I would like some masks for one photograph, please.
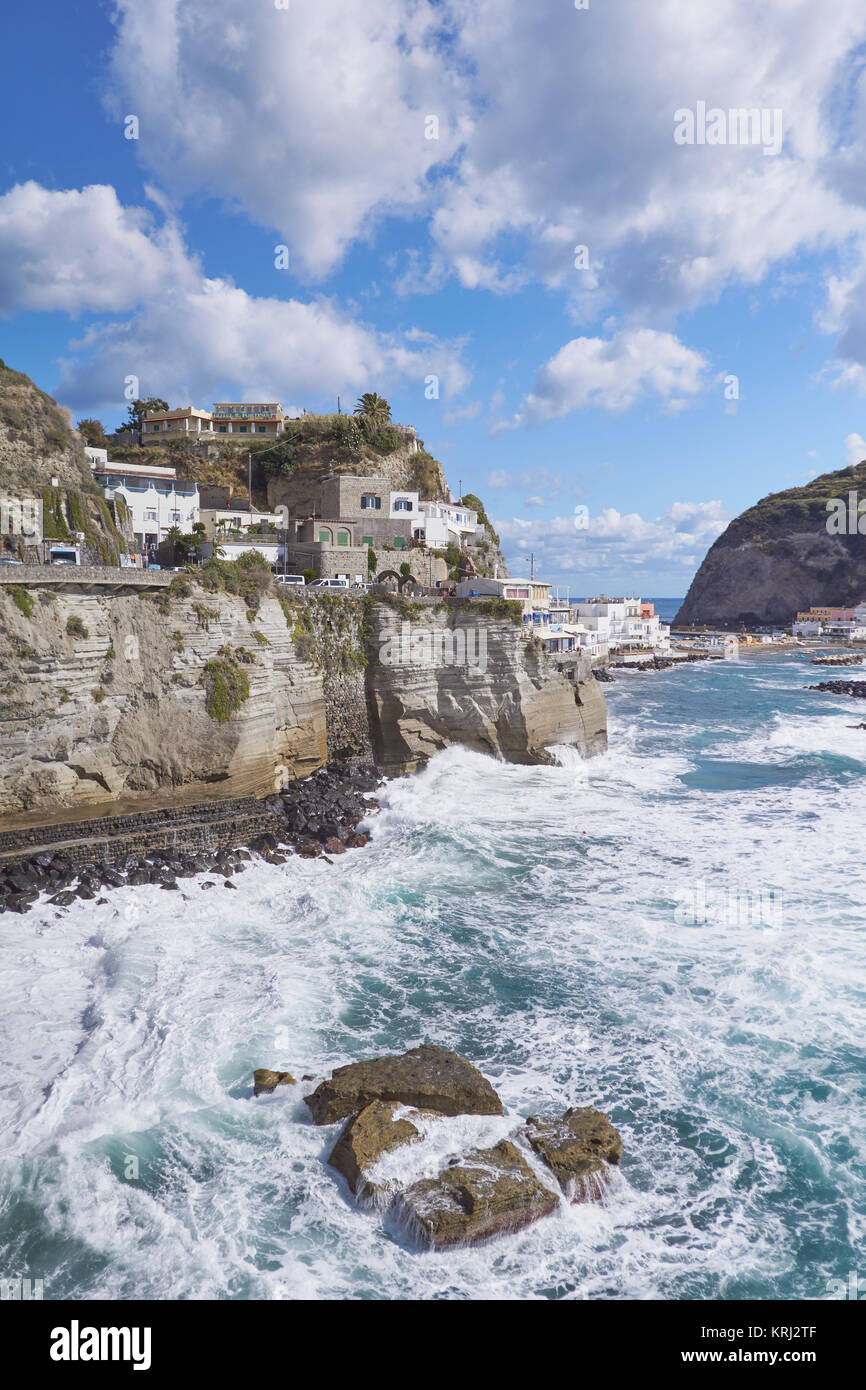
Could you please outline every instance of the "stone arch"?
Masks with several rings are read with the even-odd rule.
[[[390,580],[396,581],[400,593],[406,585],[411,585],[415,586],[418,582],[412,574],[406,575],[402,575],[393,570],[386,570],[377,575],[376,583],[384,583]]]

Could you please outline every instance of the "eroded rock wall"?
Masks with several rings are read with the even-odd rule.
[[[291,776],[304,776],[325,761],[327,751],[323,673],[301,656],[278,600],[266,597],[252,623],[240,597],[193,590],[192,596],[161,603],[159,597],[97,595],[59,589],[54,599],[34,587],[28,593],[30,616],[19,608],[9,592],[0,593],[0,742],[3,754],[0,776],[0,813],[5,821],[26,814],[108,810],[270,793],[282,767]],[[241,651],[253,659],[238,662],[249,680],[249,695],[225,723],[207,713],[206,665]]]
[[[570,744],[587,756],[606,749],[606,707],[602,691],[587,669],[584,680],[570,680],[547,654],[508,617],[496,618],[442,602],[435,604],[375,605],[371,611],[368,640],[367,690],[373,748],[378,762],[390,773],[413,772],[437,751],[456,743],[518,763],[552,762],[551,745]]]

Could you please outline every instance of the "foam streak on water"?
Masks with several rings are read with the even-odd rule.
[[[854,703],[803,692],[813,672],[795,660],[764,658],[660,673],[608,686],[612,752],[586,764],[564,749],[558,768],[516,768],[455,748],[435,758],[424,774],[389,784],[369,847],[335,861],[258,865],[236,879],[238,892],[183,882],[184,898],[152,888],[110,891],[109,902],[0,918],[2,953],[0,1238],[4,1272],[44,1278],[46,1297],[177,1297],[824,1298],[827,1279],[866,1269],[864,1225],[866,981],[864,975],[866,740]],[[360,1212],[323,1161],[338,1130],[313,1127],[301,1098],[310,1081],[251,1100],[251,1071],[262,1064],[320,1076],[338,1064],[430,1040],[455,1048],[479,1064],[503,1096],[510,1126],[535,1110],[590,1103],[607,1110],[625,1138],[624,1164],[602,1203],[565,1209],[517,1235],[468,1251],[416,1254],[372,1212]],[[499,1135],[501,1124],[464,1120],[466,1144]],[[720,911],[718,904],[765,902],[771,894],[781,914]]]

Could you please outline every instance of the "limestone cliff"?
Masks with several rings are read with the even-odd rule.
[[[573,666],[564,673],[514,621],[508,605],[351,598],[343,595],[276,595],[267,574],[243,577],[240,589],[232,566],[218,564],[208,581],[230,586],[211,588],[183,576],[156,593],[88,592],[71,572],[30,585],[0,583],[0,816],[6,827],[81,815],[115,814],[226,797],[267,796],[280,782],[307,774],[330,758],[374,755],[389,774],[413,771],[438,750],[456,742],[521,763],[550,762],[550,745],[566,743],[589,755],[607,746],[603,693],[589,673]],[[434,631],[450,638],[456,662],[424,645]]]
[[[446,602],[416,603],[398,600],[374,605],[370,616],[369,646],[372,656],[367,675],[372,744],[378,761],[391,773],[414,771],[437,751],[455,742],[518,763],[552,762],[551,745],[570,744],[587,756],[606,749],[606,707],[602,692],[588,668],[572,672],[585,678],[571,681],[533,638],[524,637],[519,615],[486,613],[477,604],[461,606]]]
[[[300,655],[279,602],[267,597],[251,623],[242,598],[224,593],[213,596],[196,591],[186,598],[87,594],[59,588],[54,598],[43,589],[30,589],[22,609],[7,590],[0,591],[0,813],[6,819],[28,813],[117,810],[272,792],[280,767],[296,777],[314,770],[326,757],[325,709],[321,673]],[[227,686],[248,684],[248,694],[233,711],[219,708]]]
[[[848,606],[866,597],[866,534],[832,534],[828,529],[828,501],[839,498],[847,502],[850,491],[866,498],[866,462],[813,479],[807,486],[769,495],[735,519],[714,543],[697,572],[674,623],[681,624],[708,624],[729,625],[789,622],[796,612],[814,605]]]

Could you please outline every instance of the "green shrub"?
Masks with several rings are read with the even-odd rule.
[[[95,703],[100,703],[104,701],[106,697],[106,693],[104,689],[100,687],[92,691],[93,698]]]
[[[270,646],[272,645],[268,638],[260,630],[255,630],[253,635],[260,646]]]
[[[89,638],[89,632],[80,616],[76,615],[71,615],[67,618],[66,627],[66,632],[69,636],[85,639]]]
[[[206,664],[202,676],[206,691],[206,708],[210,717],[220,723],[229,722],[233,714],[237,712],[249,696],[249,676],[231,657],[221,656]]]
[[[35,605],[32,597],[28,591],[20,586],[10,586],[8,591],[14,603],[19,610],[28,620],[32,618],[34,611]]]

